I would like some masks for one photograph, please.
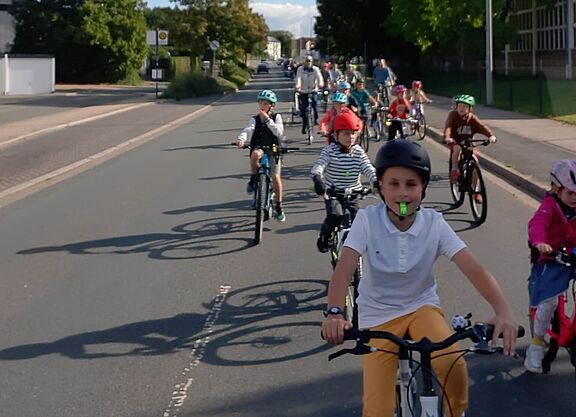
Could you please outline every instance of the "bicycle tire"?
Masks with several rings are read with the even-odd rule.
[[[313,134],[312,130],[313,122],[312,117],[313,119],[313,114],[312,116],[313,111],[311,102],[308,103],[307,114],[307,130],[306,128],[308,144],[311,145],[313,141]]]
[[[370,141],[369,131],[367,123],[367,119],[364,123],[363,131],[361,136],[362,142],[361,140],[361,145],[365,152],[368,152],[369,148],[369,139]]]
[[[346,309],[346,319],[352,323],[355,328],[359,327],[358,326],[358,307],[356,302],[358,295],[358,286],[361,274],[361,264],[359,259],[359,264],[354,274],[354,276],[347,288],[345,303]]]
[[[449,178],[449,184],[452,197],[454,202],[454,206],[459,207],[463,204],[465,196],[465,192],[464,185],[465,176],[460,169],[460,177],[457,183],[453,184]],[[451,154],[450,152],[449,161],[449,168],[448,173],[452,172],[452,161]]]
[[[487,194],[484,181],[482,175],[479,165],[473,161],[470,165],[469,172],[467,173],[469,188],[469,199],[474,219],[477,225],[484,223],[487,217]],[[476,187],[472,187],[475,171],[477,178],[477,182]],[[482,199],[482,203],[476,202],[476,195],[480,195]]]
[[[417,129],[418,138],[419,140],[423,140],[426,136],[427,128],[426,120],[423,114],[420,114],[417,119]]]
[[[256,187],[256,218],[255,227],[254,244],[256,245],[260,243],[262,237],[265,212],[266,175],[262,173],[258,175]]]

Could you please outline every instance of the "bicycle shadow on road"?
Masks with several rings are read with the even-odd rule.
[[[206,320],[206,315],[194,313],[183,313],[171,317],[132,323],[103,330],[88,332],[62,338],[53,342],[23,345],[11,347],[0,351],[0,360],[22,360],[35,358],[56,353],[71,359],[96,359],[129,356],[147,356],[162,355],[174,353],[186,346],[194,336],[201,331]]]
[[[65,252],[76,255],[116,254],[121,255],[138,254],[142,253],[153,259],[161,260],[198,259],[223,255],[242,251],[252,246],[253,217],[247,214],[238,216],[212,217],[195,221],[183,223],[173,227],[170,232],[151,233],[111,237],[101,239],[77,242],[56,246],[48,246],[25,249],[15,252],[20,255],[30,255],[51,252]]]

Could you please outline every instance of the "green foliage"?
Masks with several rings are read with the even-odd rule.
[[[184,56],[186,57],[171,57],[172,77],[176,77],[184,75],[192,71],[190,57]]]
[[[10,10],[16,21],[16,33],[12,53],[36,53],[53,54],[56,58],[56,81],[95,82],[119,82],[126,79],[131,79],[141,66],[146,53],[144,17],[142,11],[143,5],[140,0],[119,0],[109,1],[87,0],[14,0]]]
[[[221,94],[227,92],[234,91],[237,87],[229,81],[219,78],[216,79],[203,74],[204,73],[197,71],[199,72],[192,72],[175,78],[164,92],[163,97],[168,98],[181,99],[205,96],[215,94]]]
[[[273,31],[269,34],[281,42],[281,54],[287,56],[291,55],[291,46],[294,36],[291,32],[287,31]]]

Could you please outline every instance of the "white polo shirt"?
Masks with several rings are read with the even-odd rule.
[[[344,245],[358,252],[363,258],[363,275],[359,285],[358,309],[359,313],[359,328],[373,327],[410,313],[425,305],[440,306],[436,282],[433,272],[435,260],[442,254],[450,259],[466,246],[444,219],[441,214],[432,209],[423,208],[416,213],[416,218],[410,229],[405,232],[399,231],[389,218],[384,202],[358,211],[348,236]]]

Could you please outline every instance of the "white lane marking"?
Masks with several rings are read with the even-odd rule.
[[[218,294],[214,300],[213,306],[207,316],[200,333],[203,337],[194,341],[193,347],[190,353],[190,363],[185,366],[181,373],[183,380],[175,385],[170,402],[168,406],[163,413],[163,417],[176,417],[179,410],[184,404],[187,398],[189,388],[192,384],[194,379],[191,375],[194,368],[198,366],[204,355],[206,347],[210,339],[211,334],[219,316],[224,302],[231,286],[227,285],[221,285]]]
[[[0,201],[8,196],[12,196],[25,190],[31,187],[47,181],[55,179],[86,164],[91,163],[99,159],[128,147],[138,144],[177,127],[183,124],[189,120],[202,114],[213,108],[211,104],[197,110],[174,121],[165,124],[157,128],[103,151],[46,174],[0,192]]]
[[[0,148],[5,147],[14,143],[33,136],[47,133],[68,127],[72,127],[75,126],[92,121],[111,116],[142,107],[157,104],[156,102],[147,102],[123,108],[93,116],[70,122],[68,122],[42,129],[13,138],[4,142],[0,143]]]

